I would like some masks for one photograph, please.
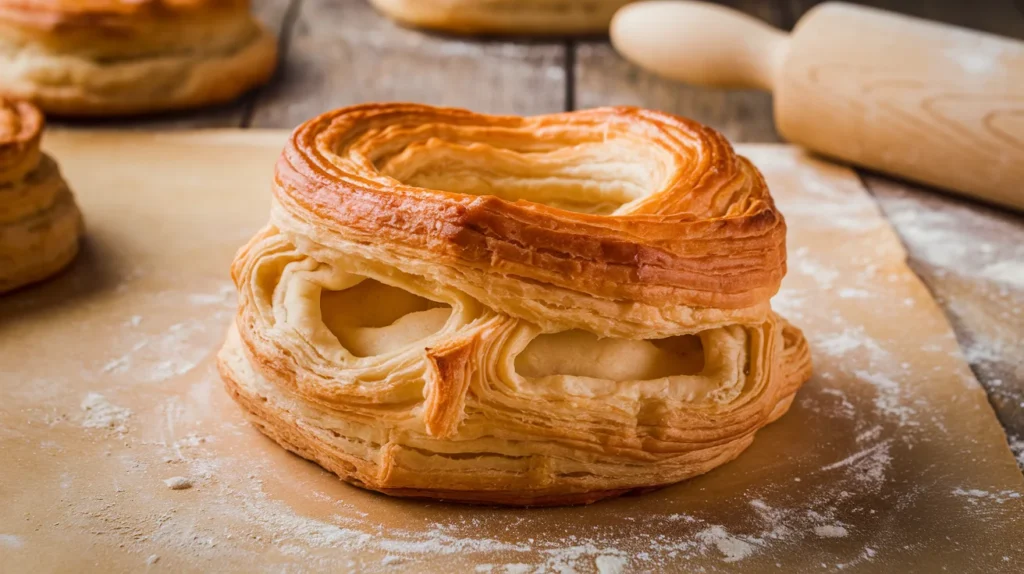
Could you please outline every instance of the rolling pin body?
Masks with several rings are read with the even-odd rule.
[[[751,18],[724,8],[696,2],[646,2],[625,7],[612,23],[612,42],[625,56],[654,71],[676,79],[706,85],[768,89],[774,92],[775,117],[779,132],[785,139],[841,160],[1015,208],[1024,210],[1024,42],[839,2],[819,5],[801,19],[790,36]]]

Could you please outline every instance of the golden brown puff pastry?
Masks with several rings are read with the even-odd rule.
[[[375,7],[390,18],[407,25],[463,34],[571,34],[606,33],[615,11],[633,0],[370,0]]]
[[[0,94],[32,100],[47,113],[69,116],[127,115],[197,107],[230,101],[270,78],[276,63],[276,40],[250,14],[248,0],[0,0]]]
[[[39,151],[44,121],[41,112],[29,103],[0,99],[0,293],[46,278],[66,266],[76,255],[82,228],[80,212],[53,159]]]
[[[307,122],[295,130],[276,167],[270,223],[239,252],[232,268],[241,306],[218,361],[228,389],[262,431],[285,447],[359,486],[395,495],[518,505],[581,504],[630,491],[669,484],[703,473],[732,459],[751,443],[755,432],[784,413],[812,368],[802,334],[771,311],[769,303],[785,272],[785,225],[759,172],[718,133],[687,119],[635,108],[614,108],[522,118],[406,104],[371,104],[335,110]]]

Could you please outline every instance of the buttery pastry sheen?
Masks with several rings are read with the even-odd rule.
[[[259,429],[286,448],[360,486],[394,495],[517,505],[574,504],[673,483],[705,472],[734,458],[751,443],[757,430],[784,414],[812,368],[804,336],[772,311],[769,302],[785,272],[785,225],[759,172],[715,131],[683,118],[635,108],[611,108],[526,118],[495,116],[411,104],[371,104],[335,110],[307,122],[295,130],[276,167],[270,223],[239,252],[232,268],[240,303],[237,320],[218,358],[227,389]]]
[[[39,150],[44,123],[42,113],[29,103],[0,99],[0,294],[43,279],[55,273],[70,263],[76,254],[82,229],[81,216],[70,191],[62,178],[54,160]]]
[[[77,116],[128,115],[196,107],[227,102],[268,80],[276,64],[276,42],[273,36],[251,17],[247,0],[0,0],[0,94],[31,100],[50,115]]]
[[[463,34],[571,34],[606,33],[615,11],[633,0],[370,0],[376,8],[391,18],[407,25]]]

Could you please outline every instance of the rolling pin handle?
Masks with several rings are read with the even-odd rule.
[[[628,59],[660,75],[693,84],[729,88],[750,88],[772,91],[789,43],[787,34],[757,19],[732,9],[708,3],[688,1],[646,1],[627,5],[617,12],[611,24],[610,35],[614,47]]]

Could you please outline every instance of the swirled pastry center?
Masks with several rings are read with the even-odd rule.
[[[622,145],[614,141],[553,141],[547,145],[542,142],[516,142],[470,143],[454,134],[452,140],[435,137],[416,141],[414,132],[400,149],[389,149],[387,154],[375,154],[370,157],[378,171],[407,185],[462,194],[495,196],[508,201],[524,200],[576,212],[605,215],[614,213],[625,205],[643,198],[663,186],[669,163],[657,148]]]

